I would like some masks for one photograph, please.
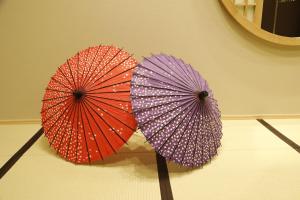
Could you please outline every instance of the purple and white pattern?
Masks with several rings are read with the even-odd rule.
[[[193,69],[190,65],[186,64],[180,59],[170,56],[159,54],[146,58],[136,67],[131,84],[131,94],[133,111],[139,127],[145,136],[147,140],[155,149],[160,154],[166,158],[184,166],[193,167],[202,165],[210,161],[213,156],[217,154],[217,148],[221,145],[220,141],[222,136],[222,126],[220,118],[220,112],[216,101],[213,97],[212,91],[209,88],[207,83],[198,72]]]

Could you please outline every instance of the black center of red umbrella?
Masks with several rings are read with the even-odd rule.
[[[208,96],[208,92],[204,90],[204,91],[199,92],[198,94],[198,98],[201,100],[206,100],[204,99]]]
[[[82,99],[82,98],[85,94],[85,92],[81,90],[76,90],[74,91],[73,92],[73,96],[74,96],[76,100],[78,100]]]

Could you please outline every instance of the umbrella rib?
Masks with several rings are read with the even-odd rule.
[[[110,94],[121,93],[128,93],[131,91],[129,90],[121,90],[123,91],[118,91],[104,92],[92,92],[91,93],[89,92],[85,94],[108,94],[112,93]]]
[[[182,69],[182,70],[187,78],[189,79],[192,84],[193,82],[194,87],[198,88],[196,87],[198,86],[197,84],[193,78],[191,78],[191,73],[190,76],[187,68],[188,64],[184,63],[181,59],[179,60],[176,59],[175,57],[171,56],[172,60],[175,60],[173,61],[177,64],[178,68]],[[181,62],[181,64],[178,62],[179,61]]]
[[[76,113],[78,113],[78,107],[77,109],[78,105],[77,103],[75,106],[75,108],[74,115],[72,120],[72,124],[71,133],[69,136],[68,141],[67,150],[65,156],[66,159],[68,159],[68,155],[71,141],[73,132],[73,128],[75,117],[76,117]]]
[[[87,98],[86,100],[96,107],[97,107],[112,117],[124,125],[130,129],[130,130],[135,131],[135,129],[129,126],[125,123],[120,120],[111,114],[100,107],[99,107],[89,100]]]
[[[87,154],[88,154],[88,160],[90,164],[91,162],[90,154],[89,152],[88,143],[87,143],[85,131],[84,126],[83,115],[81,109],[81,105],[82,107],[84,106],[84,102],[81,103],[83,104],[79,103],[79,111],[81,118],[80,116],[83,128],[83,133],[85,141]]]
[[[185,129],[181,134],[181,135],[175,147],[172,152],[168,158],[168,159],[172,159],[173,156],[176,150],[181,142],[182,139],[185,132]],[[196,120],[192,117],[195,115],[197,109],[194,109],[194,111],[189,120],[186,127],[184,128],[187,128],[191,120],[194,119],[191,126],[192,129],[194,125]]]
[[[194,84],[194,87],[197,87],[197,85],[191,77],[189,76],[187,70],[186,72],[186,65],[181,59],[182,65],[178,63],[178,61],[175,57],[171,56],[172,60],[177,64],[177,68],[180,69],[181,69],[181,70],[184,74],[187,79],[185,79],[189,82]],[[181,66],[184,65],[185,67]],[[187,80],[189,79],[190,81]]]
[[[217,147],[216,143],[215,136],[211,131],[210,133],[212,137],[215,150],[216,151],[217,151]],[[212,119],[212,117],[210,113],[206,110],[204,110],[205,114],[210,118],[208,119]],[[212,123],[208,123],[212,131],[214,129],[211,124]],[[216,130],[219,131],[219,129]],[[206,105],[205,106],[206,108]]]
[[[192,90],[188,87],[189,86],[183,85],[181,84],[181,80],[179,80],[176,76],[172,76],[178,80],[179,81],[174,81],[174,80],[164,76],[163,75],[159,73],[149,69],[145,67],[143,67],[149,70],[154,72],[159,75],[166,78],[167,79],[168,79],[179,85],[180,85],[184,88],[185,88],[190,91]],[[144,57],[144,59],[156,66],[160,69],[167,73],[168,74],[169,74],[171,73],[167,71],[161,67],[157,64],[153,62],[149,59]]]
[[[219,118],[216,118],[215,114],[212,112],[207,112],[208,116],[209,114],[210,119],[213,118],[213,120],[217,122],[217,125],[221,125],[221,122]],[[218,129],[219,132],[221,129]]]
[[[189,97],[187,98],[183,98],[173,101],[171,101],[167,103],[160,104],[153,106],[145,108],[134,110],[132,111],[135,113],[147,110],[154,108],[157,108],[158,107],[167,105],[178,102],[190,99],[191,98],[193,97]]]
[[[58,109],[58,110],[45,120],[41,122],[44,124],[45,123],[54,116],[58,113],[60,112],[58,111],[62,111]],[[71,102],[69,105],[70,105],[73,103]]]
[[[104,83],[112,79],[113,78],[117,77],[118,76],[131,70],[135,68],[135,67],[131,68],[130,68],[124,71],[122,71],[122,72],[115,75],[103,81],[98,83],[98,84],[92,86],[95,87]],[[91,91],[99,89],[100,88],[95,88],[97,89],[91,89],[87,91]],[[101,86],[100,89],[102,88]]]
[[[64,102],[71,99],[69,98],[71,97],[68,98],[57,103],[53,105],[43,109],[41,112],[42,113],[43,113],[48,110]]]
[[[193,153],[192,160],[193,158],[192,165],[193,166],[194,166],[195,160],[195,155],[197,147],[198,142],[198,138],[199,134],[200,133],[196,134],[195,144],[195,148],[193,149]],[[203,109],[202,111],[201,106],[200,108],[198,103],[199,110],[201,111],[202,117],[203,115]]]
[[[208,115],[210,119],[212,119],[216,122],[218,126],[221,126],[221,122],[219,118],[218,120],[218,116],[217,118],[213,112],[206,112],[204,113]],[[217,131],[220,131],[222,129],[218,128]],[[205,107],[207,106],[206,104]]]
[[[84,85],[87,77],[88,77],[93,64],[95,60],[98,55],[99,51],[101,47],[101,45],[99,45],[96,53],[95,56],[94,56],[89,68],[89,69],[86,76],[85,75],[83,82],[82,80],[82,85]],[[96,69],[98,67],[95,67],[93,71],[90,76],[91,76]]]
[[[101,68],[97,74],[94,74],[94,76],[89,78],[91,79],[89,80],[93,80],[92,79],[97,77],[109,63],[118,56],[118,54],[124,49],[119,49],[119,50],[107,63],[103,66]],[[84,85],[84,87],[88,88],[86,87],[92,82],[86,82]],[[104,60],[104,57],[103,58]],[[100,66],[100,63],[99,64]],[[97,82],[97,79],[96,80]]]
[[[180,74],[176,73],[175,70],[171,69],[167,64],[168,63],[166,63],[160,59],[155,55],[152,56],[154,57],[159,61],[171,70],[175,72],[178,77],[184,82],[187,87],[192,87],[192,85],[191,85],[189,80],[185,79],[185,77]],[[181,66],[175,65],[177,64],[175,61],[175,63],[170,60],[170,59],[168,58],[173,56],[169,56],[165,55],[164,58],[170,62],[174,67],[182,72]]]
[[[63,111],[55,121],[53,124],[52,122],[52,124],[49,128],[48,130],[45,130],[45,134],[47,137],[47,134],[51,131],[54,126],[55,124],[56,126],[56,124],[61,117],[61,115],[62,117],[65,112],[66,112],[67,108],[68,110],[70,106],[74,104],[70,103]],[[45,122],[42,123],[45,124]]]
[[[208,88],[207,81],[205,80],[201,77],[200,73],[197,71],[193,69],[191,65],[189,65],[189,66],[195,75],[193,76],[195,76],[195,80],[198,84],[201,89],[203,90],[204,88]],[[203,79],[204,85],[202,88],[201,78],[202,79]]]
[[[89,109],[87,109],[87,110],[92,118],[97,127],[98,128],[105,139],[106,141],[114,152],[116,153],[116,151],[113,147],[112,144],[111,144],[106,136],[97,122]],[[87,107],[83,101],[83,105],[87,108]]]
[[[188,138],[188,141],[185,147],[183,156],[180,162],[182,165],[185,157],[185,156],[187,148],[189,145],[191,138],[192,135],[192,131],[191,131]],[[197,128],[200,124],[200,119],[197,124],[197,122],[193,125],[196,125],[196,128],[195,126],[197,132]],[[200,114],[198,111],[199,116],[200,118]]]
[[[172,122],[176,119],[179,115],[180,114],[184,111],[190,106],[194,103],[193,101],[189,103],[187,107],[186,105],[185,108],[179,112],[171,119],[170,120],[167,124],[164,125],[159,129],[153,133],[150,137],[146,138],[147,140],[148,141],[149,141],[157,134]]]
[[[203,158],[204,149],[202,145],[201,148],[201,164],[203,164],[204,163]],[[201,136],[201,140],[199,141],[202,141],[204,136],[202,134]],[[201,144],[200,143],[200,145],[201,145]]]
[[[83,83],[83,87],[85,87],[85,85],[89,82],[87,81],[91,80],[92,76],[96,70],[97,69],[101,66],[100,65],[108,53],[111,49],[113,47],[109,46],[107,50],[102,57],[100,61],[98,61],[98,63],[91,74],[90,74],[89,78],[85,81]]]
[[[153,77],[146,76],[141,74],[135,73],[135,76],[139,76],[151,79],[160,83],[162,83],[172,86],[176,88],[183,89],[179,91],[183,91],[186,92],[187,90],[183,88],[177,86],[161,80],[153,78]]]
[[[210,157],[211,149],[210,143],[210,139],[208,136],[207,141],[208,148],[208,152],[209,156],[208,154],[208,159],[205,161],[208,161],[206,162],[211,161],[211,155]]]
[[[197,76],[196,72],[189,63],[188,65],[189,67],[192,72],[193,76],[194,74],[194,79],[197,85],[202,89],[204,88],[201,88],[201,84],[199,81],[198,83],[199,73],[198,76]]]
[[[202,122],[204,121],[200,120],[199,120],[198,124],[196,124],[195,130],[196,137],[194,141],[195,146],[193,150],[192,148],[193,153],[192,160],[193,160],[191,164],[192,164],[193,167],[194,165],[194,159],[195,153],[197,146],[198,137],[200,133],[201,131],[201,129],[199,129],[200,132],[198,133],[197,134],[198,128],[199,127],[203,126],[202,125]],[[191,138],[189,136],[189,139],[185,149],[183,159],[182,157],[181,163],[182,163],[186,153],[187,148],[190,143],[191,139],[190,141]],[[198,111],[199,116],[203,116],[203,110],[201,110],[201,108],[198,103],[197,106],[199,113]]]
[[[64,98],[72,96],[73,95],[64,95],[66,96],[62,96],[51,98],[41,100],[44,102],[49,101],[50,101],[62,98]]]
[[[150,122],[155,120],[156,119],[165,115],[168,114],[168,113],[173,111],[179,107],[175,107],[170,110],[166,111],[166,112],[159,115],[152,119],[149,119],[149,120],[145,122],[140,124],[139,126],[141,127]],[[192,99],[188,101],[187,101],[180,106],[182,106],[185,105],[183,106],[189,105],[192,100],[193,102],[193,99]]]
[[[84,85],[87,77],[88,77],[93,64],[95,60],[98,55],[99,51],[101,47],[101,45],[99,45],[97,49],[97,51],[93,58],[91,63],[90,64],[89,69],[86,76],[85,75],[83,82],[82,80],[82,85]],[[91,74],[92,75],[96,68],[97,68],[96,66]]]
[[[203,159],[204,147],[202,144],[200,144],[201,148],[201,164],[203,164],[204,163]],[[203,133],[202,135],[201,133],[201,137],[200,141],[203,141],[204,137]],[[202,111],[202,115],[203,117],[203,113]],[[201,123],[201,125],[202,125],[202,124]]]
[[[178,82],[179,80],[180,82],[179,77],[184,84],[185,82],[186,87],[190,88],[190,85],[187,81],[186,83],[184,78],[183,80],[183,77],[178,74],[177,73],[177,72],[169,67],[169,65],[168,65],[156,56],[155,55],[151,55],[158,60],[158,61],[164,65],[170,70],[174,72],[177,76],[176,80],[177,78]]]
[[[69,83],[71,88],[72,88],[72,84],[67,77],[63,72],[60,66],[59,68],[58,66],[58,70],[64,77],[68,82]]]
[[[177,59],[176,59],[172,56],[165,56],[165,57],[169,62],[173,63],[175,67],[179,70],[180,70],[181,73],[183,73],[181,77],[186,80],[186,83],[189,83],[189,86],[194,87],[191,81],[193,80],[186,74],[186,73],[183,66],[179,65],[177,61]]]
[[[89,96],[86,96],[86,98],[88,98],[92,100],[96,101],[100,103],[102,103],[106,105],[120,110],[128,113],[131,114],[129,111],[123,109],[116,106],[114,106],[105,102],[99,100]]]
[[[133,56],[131,55],[129,56],[118,64],[113,67],[108,71],[104,74],[97,78],[92,84],[91,86],[90,84],[90,88],[92,88],[96,86],[97,85],[99,84],[94,85],[96,84],[95,83],[107,74],[113,70],[117,67],[124,63],[126,61]],[[101,69],[98,74],[102,71]],[[87,85],[88,87],[88,84]]]
[[[130,100],[126,100],[116,99],[104,97],[97,96],[91,95],[89,95],[87,96],[96,98],[100,99],[98,98],[103,99],[115,101],[122,102],[130,102]]]
[[[180,90],[176,90],[168,88],[163,88],[155,86],[151,86],[136,84],[138,83],[133,83],[134,86],[138,86],[150,88],[158,89],[171,91],[178,92],[191,95],[191,92],[184,91]]]
[[[174,76],[172,76],[178,80],[176,81],[174,81],[174,80],[164,76],[163,75],[159,73],[149,69],[145,67],[141,64],[140,65],[149,70],[152,71],[157,74],[165,78],[170,80],[179,85],[180,85],[188,90],[190,90],[190,89],[186,84],[185,86],[186,82],[184,85],[180,84],[182,80],[179,80],[178,77]],[[157,67],[168,74],[169,74],[171,73],[167,71],[157,64],[153,62],[149,59],[145,57],[144,58],[144,59],[151,63],[155,66]],[[174,71],[172,70],[168,67],[169,70]],[[158,60],[155,56],[154,57]],[[166,66],[165,63],[164,65]]]
[[[126,83],[131,82],[131,80],[127,80],[127,81],[118,82],[110,85],[104,86],[103,86],[99,88],[92,89],[87,91],[87,94],[89,94],[89,92],[102,89],[110,87],[116,85]]]
[[[85,70],[87,66],[87,62],[90,52],[90,46],[88,49],[88,52],[84,58],[85,58],[84,61],[85,59],[84,64],[83,70],[80,80],[84,81],[81,79],[85,78],[82,76],[84,76]],[[82,82],[81,81],[80,86],[82,86]]]
[[[211,142],[211,138],[209,136],[208,140],[207,145],[208,143],[208,153],[209,161],[211,161],[212,155],[211,157],[212,150],[210,142]],[[216,151],[217,150],[214,138],[213,136],[213,142],[214,150]],[[210,135],[212,135],[211,133]]]
[[[53,77],[51,77],[52,80],[58,83],[71,91],[72,91],[72,88],[69,87],[59,81]]]
[[[59,125],[57,130],[54,136],[50,142],[49,141],[51,147],[54,141],[55,141],[57,136],[59,132],[59,131],[63,125],[67,117],[67,116],[70,112],[71,110],[73,113],[74,104],[72,104],[72,108],[71,106],[70,111],[69,109],[64,117],[63,115],[63,119],[61,121],[60,125]],[[55,122],[54,124],[56,124]]]
[[[93,110],[96,115],[101,118],[104,123],[109,127],[110,127],[115,134],[125,143],[127,144],[126,140],[114,130],[114,128],[103,119],[101,115],[99,115],[91,105],[87,102],[86,101],[86,105],[88,105],[91,109],[92,110]]]
[[[162,74],[159,73],[149,69],[150,68],[147,68],[144,66],[140,64],[139,63],[138,67],[141,68],[145,69],[149,71],[151,71],[159,76],[160,76],[171,81],[176,84],[178,84],[177,88],[181,88],[181,89],[186,91],[193,92],[191,89],[186,87],[187,86],[183,86],[178,82],[174,81],[174,80],[162,75]]]
[[[79,62],[80,56],[79,58],[80,55],[78,51],[77,56],[78,60],[77,58],[76,72],[77,70],[76,74],[77,76],[76,77],[76,81],[78,84],[78,86],[80,86],[79,79]]]
[[[70,64],[68,58],[66,62],[71,75],[72,81],[73,79],[74,87],[77,88],[75,80],[72,72]]]
[[[215,120],[213,121],[216,121],[219,126],[221,125],[220,116],[218,117],[215,116],[215,113],[210,113],[213,115],[209,115]],[[218,129],[219,131],[222,129]],[[213,100],[215,99],[210,98]],[[210,101],[210,103],[211,103],[211,102]],[[218,109],[218,111],[219,111],[219,110]]]
[[[47,86],[46,90],[58,92],[71,94],[70,93],[70,91],[60,90],[49,88]]]
[[[63,127],[62,131],[63,130],[64,130],[66,126],[63,126],[63,123],[64,125],[66,118],[67,120],[67,114],[68,116],[71,111],[71,115],[73,113],[74,105],[73,103],[72,106],[69,111],[68,110],[64,117],[63,118],[59,126],[58,127],[58,128],[54,136],[51,141],[49,141],[51,147],[54,141],[55,141],[56,137],[61,129],[62,125]],[[69,122],[69,118],[68,121],[66,122]],[[55,122],[54,124],[56,124]]]
[[[78,147],[79,139],[78,140],[79,133],[79,116],[80,118],[79,113],[79,103],[78,105],[78,111],[76,112],[78,112],[77,116],[76,127],[77,127],[76,132],[77,133],[76,136],[76,156],[75,163],[79,162],[78,161]]]
[[[182,96],[192,96],[189,94],[181,94],[179,95],[175,94],[171,94],[169,95],[150,95],[138,96],[140,95],[131,96],[132,99],[137,99],[147,97],[145,98],[158,97],[167,97],[174,96],[176,97],[179,96],[177,97]]]
[[[92,134],[98,150],[98,154],[100,155],[102,161],[103,159],[103,157],[101,152],[97,141],[95,136],[93,132],[93,130],[91,126],[90,121],[89,121],[87,116],[88,116],[86,111],[86,107],[84,105],[83,108],[84,113],[86,116],[90,130],[91,130],[91,134]]]
[[[175,128],[170,135],[163,144],[159,147],[158,152],[160,152],[160,151],[169,140],[176,132],[179,127],[180,127],[183,122],[185,118],[183,117]],[[190,108],[187,113],[187,116],[189,112],[190,113],[195,106],[196,105],[194,101],[192,105]],[[163,127],[166,128],[166,126]],[[191,118],[190,116],[190,118],[189,121]],[[185,126],[186,128],[186,125]]]
[[[63,127],[63,131],[64,131],[66,132],[64,133],[63,133],[62,137],[61,137],[58,148],[58,149],[56,150],[58,154],[61,147],[62,142],[64,138],[67,133],[65,130],[66,130],[67,127],[70,121],[70,120],[72,121],[72,123],[75,115],[76,108],[76,104],[75,103],[72,109],[72,111],[69,116],[70,116],[67,121],[67,124]],[[72,127],[71,129],[71,133],[70,136],[72,133]],[[73,126],[73,123],[72,124],[71,126]],[[71,117],[73,119],[71,120],[71,119]]]

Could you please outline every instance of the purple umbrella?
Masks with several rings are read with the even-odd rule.
[[[220,141],[222,136],[222,126],[220,118],[220,112],[216,101],[213,97],[212,91],[209,88],[207,83],[198,72],[193,69],[191,65],[185,64],[181,59],[161,54],[159,55],[154,55],[148,58],[144,58],[143,62],[138,65],[133,75],[131,86],[131,94],[133,110],[139,127],[145,136],[148,142],[155,148],[156,152],[166,158],[184,166],[194,167],[202,165],[211,160],[212,157],[217,154],[217,148],[221,145]]]

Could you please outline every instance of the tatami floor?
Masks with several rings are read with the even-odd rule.
[[[300,199],[300,151],[293,148],[256,120],[223,120],[223,131],[222,146],[217,157],[204,167],[195,169],[188,169],[180,167],[172,163],[168,163],[169,179],[174,199],[199,199],[252,200],[256,199],[271,200],[296,200]],[[86,200],[103,199],[136,199],[157,200],[161,199],[161,194],[156,157],[150,145],[146,143],[141,133],[136,133],[130,140],[128,145],[123,147],[120,152],[104,161],[89,165],[75,165],[60,158],[49,146],[45,137],[41,136],[11,168],[4,175],[0,180],[0,200],[26,199],[30,200],[41,199],[49,200],[82,199]],[[2,166],[38,131],[41,126],[34,124],[21,125],[0,125],[0,166]],[[264,120],[269,124],[296,144],[300,145],[300,119]]]

